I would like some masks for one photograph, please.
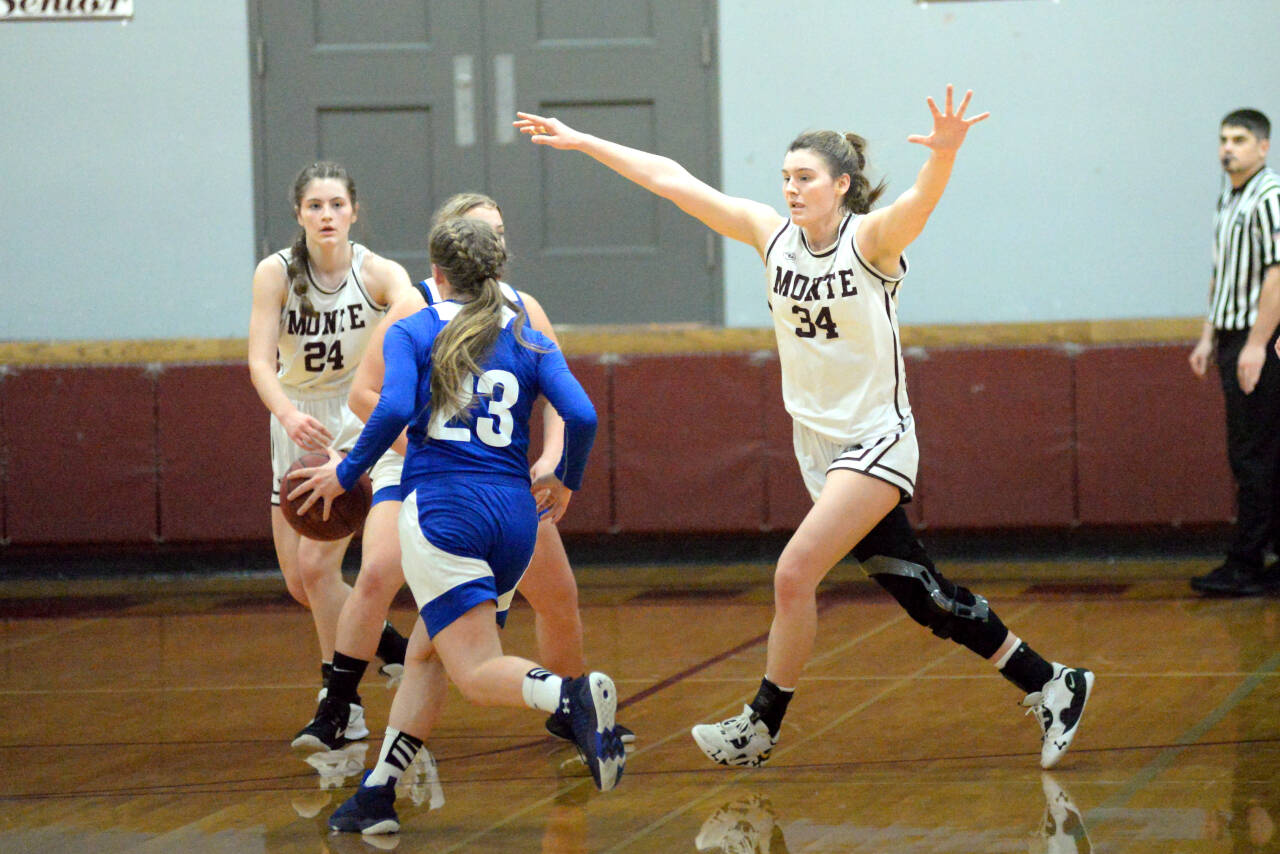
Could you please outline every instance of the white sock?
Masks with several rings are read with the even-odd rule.
[[[384,737],[378,762],[365,780],[362,785],[368,787],[378,786],[397,781],[406,771],[423,745],[421,740],[388,726],[385,731]]]
[[[1005,643],[1012,641],[1007,651],[994,663],[997,670],[1001,671],[1021,644],[1021,639],[1014,635],[1010,634]]]
[[[531,670],[525,675],[522,685],[522,693],[524,701],[529,707],[550,713],[556,712],[559,707],[562,682],[562,678],[542,668],[538,667]]]

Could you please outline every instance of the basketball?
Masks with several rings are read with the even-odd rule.
[[[299,469],[323,466],[330,460],[326,454],[306,453],[290,466],[280,485],[280,508],[287,523],[302,535],[310,539],[322,541],[339,540],[359,530],[370,509],[372,501],[372,486],[368,475],[362,475],[355,486],[333,500],[328,521],[323,518],[323,501],[317,501],[304,515],[299,516],[296,511],[309,496],[309,491],[290,501],[288,494],[306,479],[290,479],[289,474]]]

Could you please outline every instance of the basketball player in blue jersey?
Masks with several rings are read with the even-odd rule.
[[[1092,672],[1046,661],[1006,628],[985,599],[943,577],[915,537],[902,506],[912,495],[918,459],[915,425],[906,394],[896,301],[907,266],[903,251],[921,232],[945,188],[968,129],[988,116],[964,117],[972,92],[955,107],[950,85],[942,111],[931,97],[932,133],[907,137],[931,151],[914,184],[887,207],[871,210],[884,185],[872,188],[865,174],[865,142],[860,136],[826,131],[803,134],[790,144],[780,171],[789,217],[760,202],[730,197],[700,181],[675,161],[579,132],[552,118],[519,112],[515,126],[536,144],[583,152],[637,184],[668,199],[718,233],[755,247],[765,265],[767,293],[777,339],[785,404],[793,419],[793,445],[813,505],[779,557],[774,578],[775,613],[768,640],[766,670],[757,694],[741,714],[720,723],[693,727],[693,739],[709,758],[724,765],[757,766],[768,760],[789,702],[814,645],[817,625],[816,588],[835,563],[851,551],[866,572],[895,598],[915,621],[989,660],[1027,695],[1022,703],[1035,711],[1042,730],[1041,767],[1055,766],[1073,740],[1093,682]]]
[[[394,557],[363,566],[339,618],[332,672],[328,691],[299,740],[304,738],[316,749],[337,750],[346,743],[350,704],[358,702],[358,687],[377,646],[388,609],[405,580],[400,566],[396,528],[401,499],[397,469],[395,482],[376,490],[363,533],[379,550],[394,549]],[[539,658],[552,672],[583,675],[585,667],[576,582],[552,513],[541,518],[533,557],[518,589],[534,609]],[[374,330],[365,355],[351,383],[349,406],[358,417],[368,419],[378,402],[384,375],[382,347],[386,330],[397,321],[448,298],[443,283],[430,279],[416,284],[406,297],[393,305]],[[488,223],[505,243],[505,225],[498,204],[487,195],[467,191],[450,197],[437,209],[432,225],[463,216]],[[532,480],[555,470],[563,449],[563,422],[550,405],[543,408],[543,450],[531,469]],[[505,299],[526,309],[530,326],[558,344],[554,331],[540,304],[531,296],[499,282]],[[566,715],[554,713],[545,721],[548,732],[572,743],[573,735]],[[406,437],[400,436],[388,455],[403,463]],[[634,742],[634,733],[619,724],[623,742]],[[387,468],[380,460],[379,471]]]
[[[292,463],[306,451],[319,451],[330,445],[344,452],[351,447],[362,425],[346,404],[351,379],[377,323],[389,306],[413,289],[404,267],[350,240],[351,226],[357,221],[359,209],[355,184],[345,167],[331,162],[316,162],[301,170],[293,183],[293,210],[301,229],[292,247],[264,258],[254,271],[248,354],[251,381],[270,414],[272,468],[271,517],[276,554],[290,594],[312,613],[321,651],[322,697],[326,694],[334,648],[338,616],[351,589],[341,576],[341,565],[350,537],[328,543],[303,537],[286,523],[279,507],[279,481]],[[384,622],[377,654],[398,669],[403,662],[406,640]],[[358,695],[350,697],[348,740],[368,736]],[[361,558],[366,567],[378,561],[379,551],[367,540]],[[379,469],[374,475],[375,486],[383,476]]]
[[[300,471],[294,496],[313,490],[303,507],[338,495],[387,450],[408,424],[408,450],[402,474],[403,503],[399,523],[403,569],[422,616],[411,637],[404,682],[396,697],[378,763],[354,795],[330,817],[331,829],[372,834],[397,831],[394,786],[420,749],[425,732],[418,725],[446,695],[446,676],[472,703],[529,707],[549,713],[568,713],[576,742],[600,790],[613,789],[625,766],[625,751],[613,720],[618,697],[612,680],[601,672],[565,679],[521,658],[503,655],[498,635],[517,584],[532,555],[538,526],[539,494],[554,514],[579,486],[596,427],[595,410],[554,343],[527,325],[523,308],[504,299],[499,279],[506,256],[502,241],[488,224],[460,217],[437,225],[429,237],[433,280],[447,286],[452,297],[400,321],[387,332],[384,347],[386,371],[379,402],[351,453],[342,461],[333,452],[328,466]],[[528,423],[537,395],[543,394],[565,421],[564,455],[559,467],[531,485],[527,463]]]

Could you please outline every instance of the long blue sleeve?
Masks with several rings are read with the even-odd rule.
[[[389,448],[414,415],[418,376],[414,339],[401,323],[396,323],[387,332],[384,342],[385,375],[379,401],[350,453],[336,468],[339,481],[345,489],[351,489],[362,474],[370,468]]]
[[[582,386],[570,371],[560,350],[555,349],[541,355],[538,365],[539,385],[542,392],[565,422],[565,439],[562,459],[556,470],[556,475],[567,488],[577,491],[580,487],[587,460],[597,429],[597,417],[595,409]]]

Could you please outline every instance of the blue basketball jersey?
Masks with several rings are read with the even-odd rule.
[[[565,420],[565,450],[556,474],[568,488],[578,490],[596,428],[595,410],[553,341],[535,330],[523,328],[520,336],[534,348],[524,346],[513,331],[514,310],[503,308],[503,326],[479,373],[467,377],[464,391],[477,395],[466,415],[437,410],[430,392],[433,346],[439,334],[464,306],[441,300],[391,326],[383,342],[386,370],[380,398],[353,449],[337,468],[340,482],[349,489],[359,475],[378,459],[407,425],[409,442],[400,483],[405,502],[398,522],[403,569],[431,636],[482,602],[495,601],[498,624],[502,625],[514,591],[533,553],[539,523],[528,471],[529,418],[538,395],[544,395]]]
[[[430,389],[432,347],[437,336],[463,305],[444,300],[394,324],[383,342],[386,371],[380,399],[354,448],[338,468],[339,480],[348,487],[388,448],[401,429],[408,425],[409,448],[401,481],[404,494],[428,478],[455,476],[513,478],[528,484],[529,419],[538,396],[544,394],[566,423],[565,452],[556,473],[569,489],[578,489],[597,424],[593,405],[569,370],[561,352],[547,337],[525,325],[520,335],[538,349],[522,346],[513,330],[514,312],[504,308],[504,325],[478,376],[468,377],[468,390],[478,394],[467,418],[457,413],[438,412],[432,404]]]

